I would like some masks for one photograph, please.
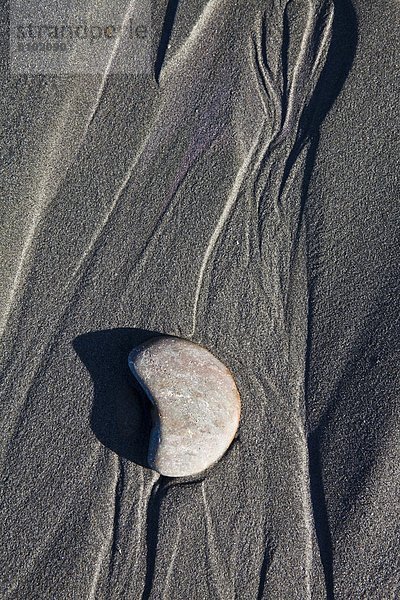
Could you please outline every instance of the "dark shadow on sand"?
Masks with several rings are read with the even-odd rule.
[[[307,162],[304,177],[302,195],[303,203],[302,210],[304,210],[319,143],[320,127],[339,95],[350,72],[355,57],[358,40],[358,30],[356,14],[351,0],[335,0],[334,5],[335,9],[331,42],[325,66],[323,70],[307,112],[303,116],[301,127],[310,129],[312,142],[307,158]],[[327,600],[334,600],[333,549],[328,507],[325,494],[321,461],[321,439],[327,424],[323,419],[316,430],[308,438],[310,489],[314,520],[321,561],[324,573]],[[313,309],[312,302],[311,282],[309,282],[309,317],[305,382],[306,398],[306,413],[310,408],[311,399],[309,387],[309,372],[312,348]]]
[[[169,41],[171,36],[174,23],[179,2],[179,0],[169,0],[166,11],[162,30],[160,42],[158,48],[155,64],[155,78],[158,83],[164,61]]]
[[[152,337],[160,334],[142,329],[121,328],[91,332],[78,336],[73,343],[73,347],[91,375],[94,385],[94,394],[91,418],[91,429],[102,444],[120,456],[128,459],[142,466],[147,466],[147,453],[151,423],[150,418],[149,402],[137,388],[128,366],[128,354],[134,347]]]

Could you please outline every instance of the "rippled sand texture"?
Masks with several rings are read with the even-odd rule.
[[[399,434],[398,375],[399,346],[398,71],[400,9],[397,2],[303,0],[154,2],[152,76],[113,75],[109,67],[102,76],[10,76],[3,46],[1,101],[8,118],[1,144],[1,392],[2,541],[0,590],[2,598],[178,599],[395,598],[399,592]],[[130,381],[127,353],[154,332],[185,337],[208,347],[233,373],[243,401],[239,436],[223,459],[204,477],[184,481],[165,478],[145,468],[147,420]],[[8,3],[2,3],[2,21],[8,22]]]

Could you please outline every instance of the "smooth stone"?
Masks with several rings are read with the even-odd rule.
[[[131,371],[153,405],[152,416],[152,426],[148,454],[148,462],[150,467],[161,474],[171,477],[189,476],[202,472],[221,458],[230,445],[238,428],[240,416],[240,396],[233,378],[227,367],[203,347],[181,338],[165,336],[154,338],[132,350],[128,360]]]

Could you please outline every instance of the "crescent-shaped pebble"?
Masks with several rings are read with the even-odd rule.
[[[201,473],[221,458],[230,445],[238,428],[240,416],[240,396],[233,377],[227,367],[205,348],[187,340],[175,337],[164,336],[155,338],[133,349],[129,355],[129,366],[135,378],[153,405],[152,416],[152,426],[148,454],[148,463],[151,468],[163,475],[171,477],[189,476]]]

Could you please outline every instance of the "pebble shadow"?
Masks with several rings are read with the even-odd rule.
[[[98,440],[105,446],[120,456],[128,459],[142,466],[147,466],[147,452],[151,425],[150,416],[150,403],[137,387],[128,366],[128,354],[134,347],[159,334],[148,330],[128,328],[113,329],[89,332],[74,338],[73,347],[90,374],[94,385],[94,393],[91,417],[91,427]]]

